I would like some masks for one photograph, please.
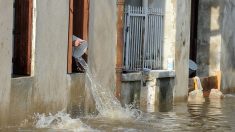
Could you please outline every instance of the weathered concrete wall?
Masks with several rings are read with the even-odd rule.
[[[86,112],[91,112],[95,111],[95,108],[92,96],[85,91],[85,78],[84,74],[77,74],[67,75],[67,56],[68,34],[69,1],[59,0],[52,0],[48,1],[44,0],[40,0],[35,3],[37,12],[34,12],[38,19],[34,22],[36,31],[34,34],[35,44],[33,47],[33,72],[32,77],[20,78],[11,79],[12,36],[13,10],[13,2],[11,1],[0,1],[1,13],[4,12],[4,14],[0,21],[1,31],[5,32],[0,36],[1,46],[0,50],[1,70],[0,82],[5,82],[1,85],[0,94],[0,101],[1,105],[0,109],[1,119],[5,122],[2,115],[6,115],[6,117],[10,119],[9,123],[14,124],[26,118],[27,116],[37,112],[41,113],[56,112],[68,108],[68,111],[74,115],[83,114],[81,111]],[[91,1],[89,43],[89,64],[94,74],[96,74],[103,86],[115,89],[115,73],[116,55],[115,51],[116,43],[116,2],[107,0],[108,1]],[[11,109],[8,114],[4,112],[9,110],[7,109],[9,104]],[[9,14],[5,15],[8,10]],[[11,88],[13,92],[9,92]],[[13,111],[17,109],[19,112]],[[106,10],[114,11],[110,12]]]
[[[105,87],[109,88],[113,90],[115,89],[115,77],[116,55],[116,43],[117,33],[116,24],[117,20],[116,19],[117,17],[116,12],[117,14],[116,5],[116,1],[105,0],[99,1],[95,0],[91,0],[90,2],[89,33],[89,37],[88,42],[89,40],[88,52],[89,56],[88,57],[88,64],[91,69],[92,73],[94,74],[103,87]]]
[[[123,106],[128,105],[134,102],[137,103],[139,103],[136,101],[139,101],[140,95],[141,81],[139,80],[137,81],[124,81],[122,82],[121,97],[121,103]]]
[[[37,17],[36,30],[35,63],[34,76],[33,96],[34,112],[41,112],[39,111],[47,112],[51,112],[60,110],[66,107],[68,95],[67,90],[67,80],[66,76],[67,72],[67,53],[68,33],[69,1],[61,0],[37,0]]]
[[[190,25],[191,5],[191,1],[185,0],[149,0],[149,7],[158,7],[163,8],[165,14],[164,19],[164,36],[163,41],[164,45],[163,50],[163,69],[167,69],[168,58],[172,58],[174,60],[175,70],[176,74],[175,83],[174,95],[175,99],[181,99],[187,96],[188,82],[188,65],[190,37]]]
[[[136,105],[137,108],[139,108],[144,111],[152,112],[156,110],[161,110],[160,105],[162,109],[168,109],[168,110],[172,107],[173,97],[174,81],[175,73],[174,71],[162,70],[153,70],[151,71],[146,71],[142,73],[141,72],[133,73],[123,73],[122,76],[122,83],[121,98],[121,102],[124,107],[127,104],[132,104]],[[143,81],[142,83],[140,82]]]
[[[233,90],[234,93],[235,83],[235,61],[234,63],[235,55],[235,25],[234,27],[235,19],[235,0],[226,0],[219,6],[223,7],[224,6],[223,12],[220,14],[222,18],[221,30],[222,34],[222,38],[221,57],[221,62],[222,80],[222,87],[224,91],[228,91],[228,92]]]
[[[234,61],[235,56],[234,52],[235,46],[235,29],[234,25],[235,21],[235,0],[227,0],[223,1],[217,0],[200,0],[199,7],[198,33],[198,36],[197,61],[199,65],[199,69],[197,74],[200,76],[214,76],[216,71],[221,70],[222,72],[222,87],[223,91],[227,91],[228,92],[234,90],[235,86],[235,82],[233,81],[235,78],[235,65]]]
[[[0,17],[1,15],[0,22],[0,84],[0,126],[6,122],[7,122],[6,117],[8,111],[10,99],[11,76],[12,56],[12,40],[13,18],[13,0],[0,0]]]
[[[67,110],[68,108],[68,113],[72,115],[71,116],[75,118],[78,116],[85,116],[85,115],[96,111],[95,103],[90,92],[89,93],[89,89],[86,89],[85,86],[85,74],[83,73],[77,73],[79,74],[74,74],[68,75],[68,82],[69,96],[68,105]]]
[[[142,0],[125,0],[125,5],[138,6],[142,6]]]
[[[197,44],[197,62],[198,66],[197,75],[202,77],[215,75],[216,71],[220,70],[221,42],[221,20],[223,9],[222,4],[223,6],[224,1],[218,0],[201,0],[199,1],[198,14],[198,30],[197,35],[198,33]]]
[[[187,0],[177,0],[177,2],[175,3],[177,7],[176,18],[176,34],[175,53],[175,71],[176,75],[175,82],[175,91],[174,96],[176,100],[181,98],[182,100],[182,97],[186,97],[188,93],[188,72],[189,55],[190,35],[190,29],[191,1]]]
[[[148,0],[148,4],[149,8],[163,8],[161,9],[165,10],[166,4],[166,2],[169,2],[166,0]]]
[[[25,119],[27,118],[27,116],[34,114],[31,111],[32,106],[32,102],[31,98],[32,96],[33,82],[33,77],[21,77],[19,78],[12,78],[11,81],[12,85],[11,86],[10,102],[9,119],[9,124],[13,125],[17,125]]]
[[[35,94],[33,94],[34,87],[34,77],[22,77],[18,78],[12,78],[11,81],[11,90],[9,102],[10,102],[9,113],[7,116],[9,125],[17,125],[30,116],[37,112],[39,112],[34,109],[35,105],[32,99],[33,97],[34,99]],[[53,103],[57,103],[58,102],[52,102],[52,103],[47,105],[48,106],[38,106],[39,110],[44,113],[47,112],[56,112],[62,110],[67,110],[70,115],[71,113],[72,117],[74,117],[81,116],[85,114],[90,113],[95,111],[95,104],[92,99],[92,96],[86,91],[85,86],[85,74],[80,73],[78,74],[64,74],[67,78],[68,83],[66,87],[65,86],[66,91],[62,91],[68,93],[68,99],[66,100],[68,105],[67,106],[63,106],[63,108],[53,109],[46,109],[45,107],[51,107],[49,106],[54,104]]]
[[[173,88],[174,90],[174,85],[175,81],[174,78],[167,77],[169,78],[161,78],[157,79],[157,87],[159,90],[158,101],[159,105],[158,106],[158,110],[161,112],[169,111],[172,110],[173,106],[173,102],[174,98],[173,100],[174,96],[173,98],[174,93],[172,92],[174,92]]]
[[[67,75],[67,56],[68,34],[69,1],[59,0],[37,0],[36,7],[37,12],[34,12],[37,17],[35,24],[35,31],[33,39],[35,39],[35,44],[33,47],[33,73],[31,77],[11,79],[12,40],[13,12],[13,2],[9,0],[10,1],[0,1],[0,11],[5,15],[1,15],[0,24],[1,29],[0,44],[0,68],[1,73],[0,78],[0,82],[4,82],[0,88],[0,106],[0,119],[7,123],[7,121],[2,119],[4,115],[11,120],[8,122],[14,124],[26,118],[26,116],[37,112],[41,113],[56,112],[68,108],[68,111],[74,115],[78,114],[82,114],[81,111],[90,112],[95,111],[94,103],[92,99],[92,96],[85,91],[85,78],[84,74],[79,74]],[[90,2],[90,13],[89,52],[89,64],[94,74],[96,74],[103,86],[114,89],[115,87],[115,75],[116,55],[115,51],[116,45],[116,2],[107,0],[105,1],[96,1],[94,0]],[[11,109],[9,114],[4,112],[8,110],[9,104]],[[15,111],[17,108],[18,112]]]

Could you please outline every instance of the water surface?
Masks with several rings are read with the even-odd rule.
[[[217,132],[235,131],[235,95],[226,95],[224,99],[208,99],[204,102],[197,102],[191,103],[183,102],[174,104],[173,109],[167,112],[155,112],[149,113],[145,112],[139,119],[133,119],[129,120],[125,119],[121,120],[120,118],[115,119],[111,119],[106,117],[96,116],[89,116],[78,119],[74,119],[66,118],[67,124],[61,124],[60,127],[51,125],[47,128],[23,127],[10,127],[3,129],[1,127],[0,131],[31,131],[42,132],[47,131],[49,132],[54,131],[59,132],[66,131],[70,132],[71,131],[115,131],[119,132],[125,131],[126,132],[144,131],[148,132],[155,131],[176,131],[180,132],[185,131],[219,131]]]

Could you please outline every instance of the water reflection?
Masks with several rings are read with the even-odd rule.
[[[224,114],[223,109],[226,109],[226,107],[223,107],[222,103],[223,104],[227,102],[226,100],[216,99],[206,99],[206,101],[205,102],[197,103],[189,103],[188,106],[188,113],[190,114],[189,116],[191,120],[192,126],[190,127],[195,127],[202,131],[231,131],[231,128],[228,124],[228,122],[226,118],[226,115],[231,113],[225,113]]]

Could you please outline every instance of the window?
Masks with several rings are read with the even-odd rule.
[[[20,76],[30,76],[31,74],[31,61],[32,33],[32,0],[15,0],[14,7],[14,27],[13,34],[14,38],[13,45],[13,57],[12,61],[13,65],[13,77]]]
[[[144,8],[145,7],[140,7],[132,6],[128,5],[125,10],[126,10],[125,14],[124,15],[124,41],[123,64],[123,70],[126,72],[140,71],[144,68],[146,68],[154,70],[158,70],[162,69],[163,65],[163,31],[164,17],[163,10],[160,8],[148,8],[146,12]]]
[[[69,41],[68,48],[68,73],[77,72],[78,72],[74,63],[72,55],[72,35],[74,35],[85,40],[89,39],[88,38],[88,32],[89,8],[89,0],[70,0],[69,15],[69,33],[68,37]],[[87,55],[85,54],[84,53],[83,57],[87,62]]]

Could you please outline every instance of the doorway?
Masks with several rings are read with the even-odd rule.
[[[196,58],[197,60],[197,34],[198,18],[198,9],[199,1],[197,0],[192,0],[191,3],[191,23],[190,38],[190,54],[189,59],[190,59],[195,62],[197,62]],[[194,73],[189,76],[192,77],[196,75],[196,72],[194,72]]]
[[[13,37],[14,35],[13,42],[13,57],[12,61],[13,65],[13,77],[20,76],[30,76],[31,74],[31,59],[32,39],[32,17],[33,1],[31,0],[15,0],[14,5],[14,24]]]

